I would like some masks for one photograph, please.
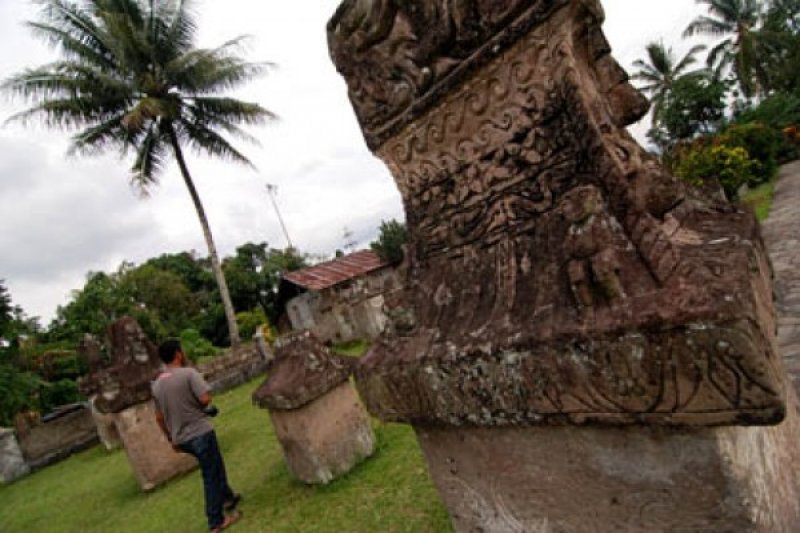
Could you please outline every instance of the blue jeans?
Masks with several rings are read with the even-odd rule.
[[[225,501],[230,501],[234,498],[234,494],[228,483],[223,459],[219,449],[214,430],[179,445],[180,450],[192,455],[197,459],[201,469],[204,487],[205,505],[209,529],[213,530],[221,526],[224,520],[223,508]]]

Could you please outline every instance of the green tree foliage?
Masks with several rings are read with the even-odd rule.
[[[371,249],[380,256],[383,260],[395,263],[401,262],[404,256],[403,247],[408,239],[408,233],[405,224],[393,219],[389,221],[382,221],[380,226],[378,239],[370,244]]]
[[[636,60],[634,65],[638,70],[632,75],[632,79],[643,83],[640,88],[650,99],[653,109],[653,121],[656,123],[660,122],[666,100],[672,89],[675,82],[683,76],[706,76],[706,69],[687,70],[697,62],[697,55],[707,48],[703,45],[694,46],[680,61],[675,58],[672,49],[665,46],[663,42],[651,42],[646,47],[647,58]]]
[[[771,180],[778,172],[778,156],[779,150],[784,140],[780,132],[776,130],[759,123],[746,123],[744,124],[733,124],[721,132],[716,139],[717,143],[733,148],[739,147],[747,150],[749,157],[755,161],[753,172],[755,176],[755,182],[748,185],[756,185]]]
[[[763,26],[759,32],[765,52],[760,59],[764,62],[763,70],[766,74],[766,88],[773,92],[792,92],[800,89],[800,0],[772,0],[768,5],[764,18]]]
[[[0,426],[12,426],[15,415],[20,411],[38,408],[38,392],[43,382],[34,374],[25,370],[20,353],[19,332],[25,329],[24,324],[20,324],[20,319],[23,315],[20,309],[13,305],[12,298],[3,281],[0,279]]]
[[[144,265],[153,267],[159,270],[170,272],[180,277],[192,293],[209,293],[215,289],[215,283],[211,268],[210,261],[206,258],[198,258],[194,254],[187,252],[173,254],[164,254],[158,257],[147,260]]]
[[[269,322],[264,312],[261,308],[255,308],[253,311],[237,313],[237,320],[239,324],[240,330],[244,338],[252,338],[258,328]]]
[[[13,308],[11,302],[11,297],[5,285],[3,280],[0,280],[0,338],[4,337],[10,329],[13,318]]]
[[[160,270],[149,262],[138,267],[125,262],[117,272],[111,274],[101,273],[90,273],[83,288],[73,292],[72,299],[68,304],[57,309],[56,317],[50,328],[49,340],[68,341],[75,347],[85,333],[90,333],[102,339],[109,324],[123,316],[130,316],[136,319],[150,338],[157,340],[169,337],[177,337],[182,330],[192,325],[202,311],[205,295],[192,293],[180,276],[170,271]]]
[[[237,308],[251,312],[258,309],[271,321],[276,321],[280,311],[277,307],[277,296],[280,280],[284,273],[308,267],[308,258],[291,248],[284,250],[270,249],[266,242],[261,243],[247,243],[237,248],[234,256],[225,259],[223,266],[230,287],[232,299]]]
[[[674,83],[672,90],[667,96],[661,117],[661,122],[648,133],[649,138],[662,148],[666,148],[678,141],[690,139],[700,134],[708,134],[715,130],[724,117],[726,106],[725,100],[728,89],[726,83],[716,80],[692,76],[681,78]]]
[[[230,299],[207,218],[184,157],[184,147],[189,147],[201,154],[250,165],[250,161],[222,135],[254,141],[239,125],[259,125],[273,116],[259,105],[220,95],[264,73],[265,64],[246,62],[236,55],[244,38],[237,38],[211,50],[194,47],[198,30],[190,0],[161,1],[131,0],[42,0],[39,19],[29,23],[31,29],[60,53],[61,59],[43,66],[29,69],[5,81],[3,88],[31,100],[32,107],[12,118],[24,122],[39,117],[49,126],[78,131],[72,138],[72,152],[91,155],[111,149],[136,154],[131,180],[144,192],[155,185],[170,155],[175,158],[200,220],[227,321],[232,345],[239,342],[234,309]]]
[[[748,97],[763,91],[768,79],[763,60],[767,52],[763,37],[758,31],[762,13],[762,3],[758,0],[697,0],[697,3],[707,5],[709,15],[701,15],[691,22],[684,32],[684,36],[702,35],[723,39],[710,50],[707,61],[709,67],[713,68],[718,75],[723,75],[727,72],[732,73],[744,95]]]
[[[212,343],[202,336],[199,331],[192,329],[185,329],[179,336],[182,348],[192,361],[197,361],[201,358],[213,357],[217,354],[217,350]]]
[[[201,310],[203,295],[194,295],[180,276],[172,272],[159,269],[149,263],[130,270],[121,276],[118,289],[132,307],[131,312],[140,314],[145,313],[150,314],[150,321],[158,325],[157,338],[173,337],[192,325],[193,320]]]

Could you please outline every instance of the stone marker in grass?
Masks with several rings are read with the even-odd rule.
[[[349,379],[352,369],[350,361],[333,354],[309,332],[299,332],[278,339],[275,344],[275,358],[267,379],[253,394],[253,402],[260,407],[268,409],[275,431],[291,473],[300,481],[310,484],[325,484],[346,473],[374,452],[375,442],[369,418]]]
[[[800,479],[789,466],[799,464],[797,414],[776,347],[770,268],[755,219],[722,199],[708,196],[671,177],[624,129],[647,113],[647,102],[627,81],[627,75],[612,57],[601,27],[605,15],[598,0],[344,0],[328,26],[331,57],[344,78],[369,148],[389,166],[403,198],[410,237],[405,260],[406,292],[390,315],[404,317],[358,363],[356,382],[369,411],[385,420],[411,422],[457,530],[464,531],[729,531],[800,531]]]
[[[27,475],[31,470],[25,461],[18,441],[14,430],[10,428],[4,428],[0,427],[0,483],[7,484]]]
[[[94,404],[99,392],[99,384],[96,379],[101,371],[109,366],[109,361],[102,355],[102,346],[98,339],[92,335],[85,334],[78,347],[78,356],[89,371],[87,375],[78,380],[80,392],[87,397],[90,405],[92,417],[94,421],[100,441],[107,450],[111,451],[122,447],[122,442],[115,425],[113,414],[105,414],[99,411]]]
[[[151,396],[150,385],[162,366],[155,345],[148,339],[138,323],[132,318],[124,317],[111,325],[108,330],[110,366],[99,371],[90,378],[97,384],[98,393],[93,402],[94,407],[103,414],[112,415],[116,430],[123,444],[134,475],[142,490],[149,491],[177,476],[196,468],[197,462],[192,456],[175,452],[158,427],[155,417],[155,409]]]

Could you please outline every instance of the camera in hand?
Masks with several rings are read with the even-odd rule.
[[[219,409],[214,405],[209,405],[203,409],[203,411],[207,416],[211,417],[215,417],[219,414]]]

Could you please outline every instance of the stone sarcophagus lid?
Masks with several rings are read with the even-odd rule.
[[[375,444],[369,417],[349,380],[353,367],[348,361],[333,354],[308,331],[292,334],[278,339],[275,344],[275,358],[266,381],[253,393],[253,402],[260,407],[269,410],[274,428],[290,470],[297,479],[307,484],[325,484],[346,473],[374,452]]]
[[[604,15],[597,0],[345,0],[328,25],[331,57],[348,84],[350,97],[370,149],[390,168],[403,198],[409,231],[406,290],[396,314],[405,319],[374,346],[356,370],[359,389],[369,411],[387,420],[449,426],[626,425],[769,425],[785,418],[784,377],[775,345],[770,268],[754,217],[719,198],[709,197],[670,176],[624,129],[646,114],[648,106],[611,55],[601,27]]]

